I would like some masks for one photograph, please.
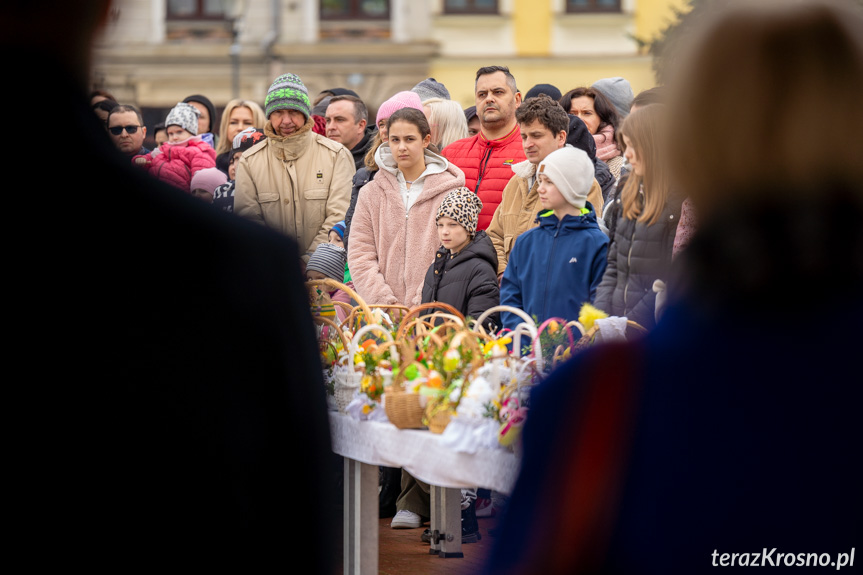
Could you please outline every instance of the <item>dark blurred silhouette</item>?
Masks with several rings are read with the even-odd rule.
[[[74,153],[22,153],[15,160],[14,174],[22,186],[12,201],[15,222],[7,226],[5,263],[8,373],[7,457],[5,464],[10,551],[24,555],[33,566],[84,566],[93,571],[221,565],[241,553],[247,571],[258,562],[285,567],[301,559],[313,573],[329,573],[339,542],[328,514],[320,513],[320,503],[331,491],[309,477],[323,477],[332,456],[318,353],[295,243],[269,230],[234,217],[155,180],[129,164],[109,139],[87,101],[91,41],[107,17],[110,0],[34,0],[5,6],[0,41],[6,53],[26,53],[26,58],[10,58],[6,71],[24,86],[49,85],[53,101],[64,106],[58,133],[76,133]],[[64,187],[44,177],[60,173],[76,183]],[[6,109],[12,109],[12,90],[2,95]]]
[[[666,310],[653,332],[638,342],[600,345],[579,354],[534,389],[524,433],[522,468],[487,566],[488,574],[537,573],[705,573],[725,565],[820,565],[834,572],[843,560],[848,571],[851,551],[861,540],[863,468],[859,465],[863,393],[859,384],[859,346],[863,312],[863,128],[863,12],[855,2],[732,2],[697,33],[670,84],[669,107],[674,113],[670,154],[677,185],[689,195],[699,214],[699,226],[689,246],[677,257]],[[807,110],[823,110],[820,122],[809,120]]]

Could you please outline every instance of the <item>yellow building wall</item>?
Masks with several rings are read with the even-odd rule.
[[[539,56],[545,57],[550,55],[550,35],[552,16],[551,10],[538,9],[540,3],[535,0],[514,0],[513,24],[515,45],[518,54],[523,57]]]
[[[593,56],[581,58],[556,57],[550,53],[550,33],[553,15],[551,8],[540,10],[538,0],[514,0],[513,27],[514,43],[517,49],[517,56],[494,58],[437,58],[431,62],[431,76],[446,85],[453,99],[466,107],[474,104],[474,81],[477,68],[489,65],[505,65],[510,68],[522,94],[538,83],[549,83],[559,88],[562,93],[579,86],[587,86],[602,78],[620,76],[628,80],[636,94],[655,85],[651,57],[634,53],[630,56]],[[675,21],[674,7],[681,9],[689,5],[687,0],[637,0],[633,18],[633,32],[638,38],[653,39],[671,22]]]
[[[688,10],[690,6],[688,0],[637,0],[635,16],[635,34],[638,38],[650,41],[655,39],[668,25],[676,21],[674,9],[683,10]]]

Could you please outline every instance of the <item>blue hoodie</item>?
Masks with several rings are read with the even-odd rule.
[[[599,228],[593,206],[587,202],[588,213],[577,216],[565,215],[561,221],[549,210],[538,214],[539,226],[521,234],[515,243],[502,279],[500,294],[500,303],[521,309],[541,322],[551,317],[558,317],[568,320],[576,320],[583,303],[593,301],[606,266],[609,239]],[[514,314],[505,311],[501,316],[504,328],[514,329],[523,320]]]

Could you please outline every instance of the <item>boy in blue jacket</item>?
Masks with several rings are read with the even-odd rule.
[[[569,320],[577,319],[582,303],[593,301],[607,263],[608,237],[598,226],[595,209],[586,199],[592,184],[595,170],[592,162],[584,151],[568,145],[549,154],[538,168],[538,190],[540,203],[543,209],[538,215],[539,226],[520,235],[514,247],[501,282],[501,304],[518,308],[537,318],[539,324],[552,316]],[[514,329],[522,320],[515,314],[505,312],[500,315],[505,329]]]

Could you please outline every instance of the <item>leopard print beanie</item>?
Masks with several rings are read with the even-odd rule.
[[[465,187],[460,187],[451,191],[446,195],[439,208],[436,214],[435,223],[442,217],[448,217],[456,221],[466,229],[472,239],[475,235],[477,230],[478,216],[483,206],[482,202],[477,195]]]

